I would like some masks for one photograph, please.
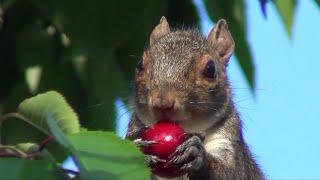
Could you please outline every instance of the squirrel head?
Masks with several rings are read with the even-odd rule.
[[[234,42],[228,28],[225,20],[219,20],[211,31],[207,37],[202,36],[197,30],[171,30],[165,17],[162,17],[159,24],[153,30],[150,36],[149,45],[143,53],[142,58],[137,67],[135,78],[135,101],[136,113],[139,119],[147,125],[152,125],[158,121],[164,119],[170,119],[182,125],[186,131],[193,132],[202,131],[210,127],[219,121],[219,117],[223,114],[230,102],[230,90],[226,75],[226,67],[229,59],[234,49]]]

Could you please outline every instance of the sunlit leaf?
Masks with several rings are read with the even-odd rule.
[[[108,179],[124,179],[122,180],[131,179],[150,179],[150,172],[147,166],[144,158],[139,149],[134,146],[131,142],[127,140],[123,140],[118,137],[113,133],[109,132],[95,131],[82,131],[81,133],[69,135],[68,136],[75,150],[75,154],[76,158],[81,162],[85,170],[80,173],[81,178],[97,179],[101,178]]]
[[[57,92],[53,91],[48,91],[50,92],[43,93],[25,100],[20,104],[18,108],[18,112],[24,117],[26,121],[33,125],[47,134],[50,134],[50,130],[46,118],[52,115],[57,124],[57,126],[61,128],[62,132],[69,134],[76,133],[80,131],[80,127],[76,113],[73,110],[68,104],[63,96]]]
[[[37,144],[33,143],[20,143],[15,146],[15,147],[25,152],[35,152],[38,148],[39,146]]]
[[[292,28],[294,17],[296,6],[296,0],[273,0],[273,2],[274,2],[284,24],[287,31],[287,33],[289,36],[290,38],[292,35]]]
[[[46,121],[49,127],[50,131],[55,138],[55,139],[59,144],[63,146],[71,149],[72,147],[70,143],[64,134],[64,132],[60,128],[57,123],[57,119],[55,119],[53,114],[48,114],[46,118]],[[81,130],[79,129],[75,132],[79,132]]]
[[[39,82],[41,77],[42,67],[40,66],[33,66],[35,67],[31,67],[27,69],[25,75],[26,73],[25,78],[26,76],[26,81],[28,85],[30,92],[34,94],[38,90]]]

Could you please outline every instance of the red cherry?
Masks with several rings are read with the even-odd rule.
[[[170,159],[169,156],[175,151],[177,147],[183,143],[187,139],[187,135],[180,125],[168,120],[164,120],[158,122],[152,127],[145,130],[142,135],[142,139],[146,141],[156,141],[157,143],[149,146],[141,148],[142,152],[149,155],[154,155],[162,159],[166,160],[166,162],[160,162],[151,165],[152,172],[160,176],[169,178],[172,177],[176,177],[184,174],[185,172],[181,171],[180,169],[182,165],[178,165],[167,163]]]

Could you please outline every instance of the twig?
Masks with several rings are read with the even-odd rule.
[[[0,143],[0,157],[17,157],[23,159],[34,159],[42,156],[42,152],[43,150],[50,141],[54,139],[53,136],[49,136],[49,137],[45,139],[45,140],[41,142],[38,148],[38,149],[33,152],[27,153],[20,150],[13,146],[5,145],[1,145]]]
[[[4,121],[10,118],[14,118],[13,117],[21,119],[25,119],[21,114],[14,112],[16,113],[7,113],[0,117],[0,127]]]
[[[54,137],[51,135],[49,136],[39,144],[39,147],[37,151],[41,152],[45,147],[51,140],[54,140]]]
[[[1,152],[0,154],[0,158],[3,157],[14,157],[21,158],[18,154],[6,152],[7,153]]]

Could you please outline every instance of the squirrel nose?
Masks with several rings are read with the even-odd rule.
[[[173,100],[163,99],[158,99],[155,101],[153,101],[152,106],[152,110],[155,112],[163,114],[169,114],[174,112],[175,110],[175,100],[171,99]]]

